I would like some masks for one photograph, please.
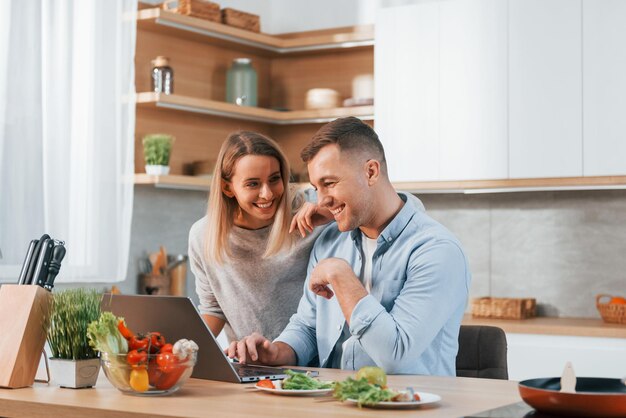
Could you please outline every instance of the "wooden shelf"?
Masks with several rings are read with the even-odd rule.
[[[398,190],[420,193],[484,193],[538,191],[561,190],[590,190],[613,189],[626,189],[626,176],[607,176],[605,177],[550,178],[503,180],[495,180],[452,182],[430,182],[410,183],[404,182],[394,183],[394,187]],[[138,172],[135,176],[135,185],[153,185],[157,187],[193,190],[208,190],[211,179],[180,175],[153,176]],[[312,188],[309,183],[298,183],[299,188]]]
[[[279,111],[263,108],[239,106],[229,103],[177,95],[168,95],[146,92],[137,94],[137,106],[141,108],[150,107],[157,107],[238,119],[280,125],[311,123],[325,123],[340,117],[355,116],[365,120],[374,120],[374,106],[360,106],[330,109],[314,110]]]
[[[155,187],[166,188],[190,190],[199,190],[208,191],[210,184],[210,178],[179,175],[170,175],[162,176],[150,175],[143,173],[136,173],[134,181],[135,185],[154,185]]]
[[[135,185],[154,185],[155,187],[188,190],[195,190],[208,191],[211,183],[211,178],[203,177],[198,177],[182,175],[170,175],[162,176],[150,175],[143,173],[136,173],[134,180]],[[299,189],[306,189],[311,188],[311,185],[307,183],[289,183]]]
[[[195,40],[232,43],[279,55],[302,52],[374,46],[374,30],[372,25],[367,25],[345,28],[339,33],[331,33],[327,31],[321,31],[311,32],[309,36],[298,35],[298,37],[278,36],[251,32],[226,25],[162,10],[157,8],[139,10],[137,16],[139,29],[155,31]]]

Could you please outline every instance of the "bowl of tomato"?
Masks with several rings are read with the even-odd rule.
[[[106,376],[113,386],[127,394],[143,396],[166,395],[170,394],[181,388],[191,375],[197,358],[195,352],[188,355],[185,359],[181,359],[171,352],[160,352],[156,354],[148,354],[142,351],[132,350],[125,354],[117,354],[101,353],[101,364]]]

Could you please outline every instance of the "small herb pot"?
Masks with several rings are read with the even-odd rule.
[[[169,166],[157,165],[145,165],[145,169],[147,174],[150,175],[168,175],[169,173],[170,168]]]
[[[51,377],[53,383],[66,388],[86,388],[95,386],[100,370],[100,359],[96,358],[83,360],[70,360],[54,358],[49,358],[49,362]]]

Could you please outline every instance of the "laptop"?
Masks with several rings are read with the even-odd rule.
[[[177,296],[145,295],[120,295],[104,294],[101,304],[101,311],[111,311],[114,315],[124,318],[127,326],[135,333],[159,332],[165,337],[167,342],[173,343],[182,338],[193,340],[199,345],[196,364],[191,377],[210,380],[239,383],[253,382],[264,379],[276,380],[287,378],[286,369],[273,367],[250,365],[244,365],[231,361],[223,352],[219,344],[197,310],[190,298]],[[306,373],[305,370],[290,369],[296,372]],[[314,376],[319,374],[316,372],[308,372]]]

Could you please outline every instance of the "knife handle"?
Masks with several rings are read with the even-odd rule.
[[[61,263],[66,253],[66,249],[63,244],[59,244],[54,246],[52,253],[51,259],[49,263],[47,280],[45,281],[44,288],[48,290],[53,289],[54,281],[60,270]]]
[[[29,267],[32,262],[34,251],[37,244],[40,240],[35,239],[30,241],[27,251],[18,280],[18,285],[26,284],[25,281]]]
[[[44,286],[47,275],[49,264],[50,259],[54,245],[54,241],[51,238],[45,239],[41,247],[35,270],[33,276],[32,283],[43,287]]]
[[[43,241],[50,238],[50,236],[46,234],[43,234],[34,247],[34,251],[27,269],[23,284],[31,284],[35,283],[34,280],[34,273],[36,268],[43,243]]]

